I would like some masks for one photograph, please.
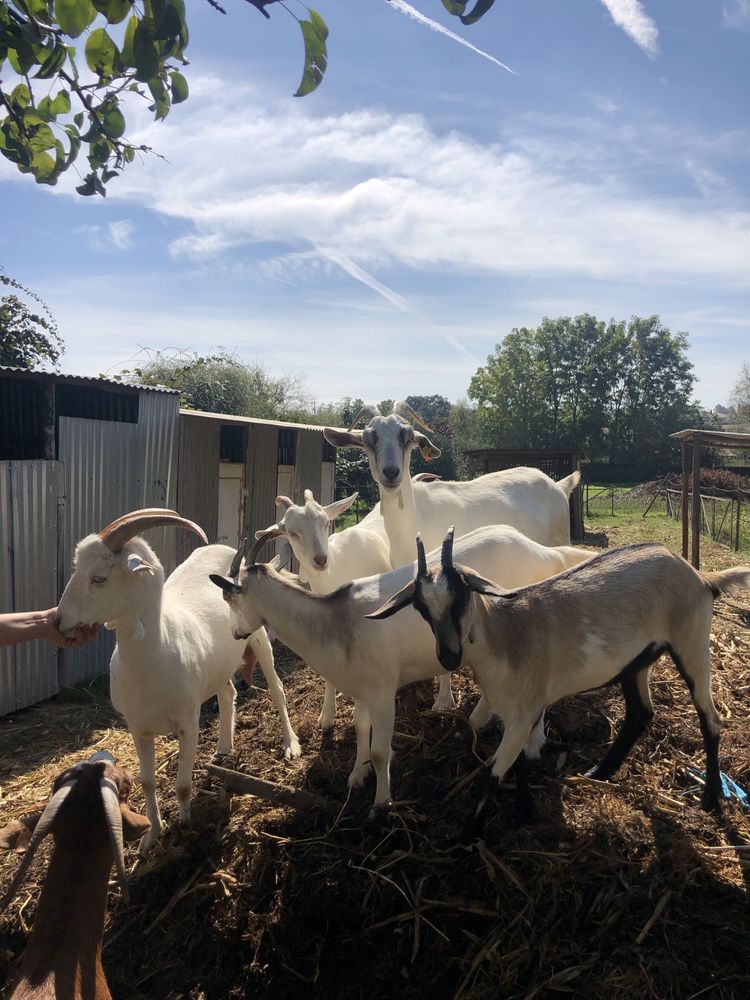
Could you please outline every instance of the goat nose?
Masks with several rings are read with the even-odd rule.
[[[326,567],[327,563],[327,555],[314,556],[314,561],[317,566],[322,569]]]
[[[397,466],[393,465],[390,465],[383,468],[383,474],[385,478],[392,481],[396,479],[399,474],[399,470]]]

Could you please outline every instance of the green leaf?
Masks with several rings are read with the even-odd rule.
[[[91,32],[86,42],[85,49],[86,60],[90,69],[98,74],[100,78],[111,78],[116,68],[119,64],[119,50],[104,28],[98,28]]]
[[[168,114],[170,109],[170,98],[166,86],[158,76],[148,82],[148,87],[151,93],[155,103],[151,108],[155,113],[155,120],[163,120]]]
[[[451,15],[458,16],[463,15],[466,5],[466,0],[442,0],[443,6]]]
[[[104,15],[109,24],[113,24],[122,22],[132,10],[132,3],[128,0],[93,0],[94,6],[98,12]]]
[[[37,181],[41,183],[46,181],[53,173],[56,166],[56,162],[48,152],[45,151],[35,152],[31,162],[31,171]]]
[[[127,23],[124,36],[121,54],[121,58],[125,67],[135,67],[136,65],[133,47],[135,32],[139,23],[139,19],[133,15]]]
[[[10,95],[10,102],[20,108],[27,108],[31,103],[31,94],[27,84],[18,84],[13,90]]]
[[[68,56],[68,50],[65,45],[58,41],[52,48],[46,51],[46,55],[40,61],[40,68],[34,76],[40,79],[49,79],[55,76],[63,66]]]
[[[172,71],[170,75],[172,98],[172,104],[178,104],[184,102],[189,97],[189,89],[188,84],[184,76],[177,71]]]
[[[184,5],[180,11],[178,5],[170,0],[145,0],[146,19],[149,27],[149,32],[152,39],[160,41],[179,37],[184,25]]]
[[[32,46],[21,39],[17,42],[16,47],[8,49],[8,59],[13,69],[20,75],[25,75],[29,71],[36,61]]]
[[[133,55],[133,62],[129,65],[134,65],[136,69],[135,78],[142,82],[147,82],[157,76],[160,66],[159,54],[157,47],[149,35],[148,29],[144,22],[140,21],[135,29],[132,43]]]
[[[94,19],[96,15],[96,11],[91,0],[56,0],[54,9],[57,22],[65,34],[76,39]]]
[[[494,0],[477,0],[477,2],[472,10],[469,14],[460,16],[461,24],[468,25],[473,24],[480,20],[491,8],[494,4]]]
[[[115,139],[119,138],[125,133],[126,123],[124,116],[120,110],[115,99],[103,105],[100,112],[102,120],[102,128],[107,137],[111,139]]]
[[[310,20],[300,20],[299,24],[302,31],[305,48],[305,65],[301,82],[294,96],[304,96],[315,90],[322,80],[327,66],[327,48],[325,43],[328,35],[328,28],[324,21],[316,11],[309,9]]]
[[[83,125],[84,117],[84,112],[79,112],[74,115],[74,122],[75,126],[79,128]]]

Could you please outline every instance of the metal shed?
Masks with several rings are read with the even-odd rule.
[[[39,610],[55,605],[68,577],[77,541],[127,510],[147,506],[174,507],[176,497],[179,394],[175,391],[129,386],[108,380],[0,367],[0,610]],[[44,640],[0,649],[0,715],[30,705],[57,692],[61,686],[79,683],[106,671],[114,642],[113,634],[103,631],[95,641],[77,650],[59,651]],[[148,534],[168,572],[175,566],[175,532],[160,528]]]
[[[525,466],[539,469],[556,481],[563,479],[575,471],[580,471],[581,462],[587,460],[584,450],[573,448],[571,449],[480,449],[466,452],[471,470],[476,474],[481,474]],[[584,537],[582,492],[579,486],[570,498],[571,521],[571,541],[580,542]]]
[[[297,502],[303,502],[304,489],[311,489],[319,502],[326,504],[334,500],[335,450],[324,440],[321,426],[301,424],[181,409],[179,428],[179,467],[177,501],[180,513],[202,525],[210,538],[236,547],[241,538],[268,526],[278,518],[275,499],[278,494],[288,495]],[[192,536],[180,533],[177,550],[181,560],[198,544]]]

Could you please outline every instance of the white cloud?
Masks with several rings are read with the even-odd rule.
[[[608,10],[615,24],[619,27],[642,49],[648,54],[654,56],[658,51],[658,31],[655,24],[646,12],[640,0],[600,0]]]
[[[131,237],[134,231],[134,226],[128,219],[111,222],[105,226],[94,225],[82,226],[75,229],[74,234],[82,237],[90,248],[102,252],[108,252],[129,249],[133,245]]]
[[[148,126],[135,139],[157,148],[170,163],[148,157],[141,168],[128,170],[111,190],[110,200],[129,199],[188,225],[186,231],[172,243],[172,253],[198,261],[252,247],[254,257],[276,259],[293,253],[298,278],[315,247],[324,247],[386,284],[390,267],[457,274],[568,275],[639,280],[649,284],[691,281],[700,276],[747,288],[750,251],[750,215],[744,202],[724,198],[720,207],[686,187],[683,169],[681,197],[648,193],[648,173],[663,177],[691,156],[709,176],[712,154],[736,157],[747,144],[746,135],[703,137],[659,130],[606,129],[600,121],[560,127],[509,129],[497,143],[485,146],[455,131],[437,133],[419,115],[398,115],[367,109],[323,118],[289,103],[270,108],[249,99],[241,86],[226,87],[224,95],[190,102],[177,125]]]
[[[750,32],[750,0],[728,0],[722,7],[723,24],[727,27],[738,30]]]

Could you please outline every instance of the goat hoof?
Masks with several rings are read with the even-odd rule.
[[[393,814],[392,810],[393,806],[392,800],[388,799],[385,803],[373,805],[370,810],[367,819],[367,824],[373,826],[381,826],[388,825],[392,818]]]
[[[285,748],[284,756],[285,760],[289,761],[300,757],[302,752],[299,742],[296,738]]]
[[[211,757],[211,763],[215,765],[221,765],[227,762],[229,758],[233,755],[233,751],[224,752],[224,751],[217,750]]]

